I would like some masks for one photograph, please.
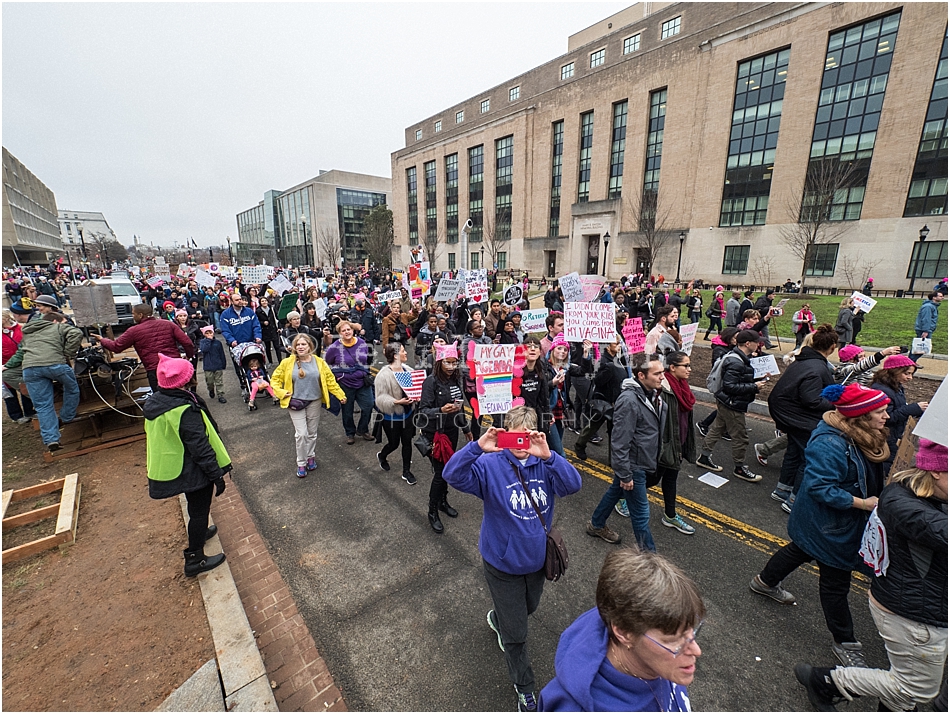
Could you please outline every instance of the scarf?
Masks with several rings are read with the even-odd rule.
[[[696,401],[696,399],[690,388],[688,381],[674,377],[671,373],[666,373],[667,381],[678,402],[681,413],[692,411]]]
[[[444,434],[440,432],[436,432],[433,439],[432,458],[437,461],[446,465],[454,453],[454,450],[448,437]]]
[[[858,428],[852,419],[845,418],[838,411],[834,410],[824,413],[822,418],[825,423],[840,431],[848,438],[857,445],[867,459],[873,463],[881,463],[887,460],[890,454],[887,442],[887,429],[876,432],[868,431]]]

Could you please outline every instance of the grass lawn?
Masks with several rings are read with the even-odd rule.
[[[914,324],[922,299],[880,298],[872,311],[867,315],[857,341],[861,346],[882,348],[894,345],[904,345],[909,347],[915,335]],[[787,297],[791,299],[784,307],[785,315],[773,319],[772,324],[777,326],[780,336],[784,338],[792,336],[792,316],[806,300],[820,323],[827,322],[834,325],[843,296],[785,295],[776,293],[774,304]],[[934,353],[947,354],[948,319],[947,308],[941,304],[938,320],[937,337],[934,346]],[[704,312],[715,295],[714,291],[702,291]],[[708,319],[704,317],[701,322],[702,327],[708,325]]]

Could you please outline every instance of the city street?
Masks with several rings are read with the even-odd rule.
[[[340,420],[323,411],[318,452],[319,469],[301,481],[295,477],[293,428],[288,413],[262,400],[258,412],[247,412],[238,394],[234,374],[227,370],[228,405],[211,404],[235,466],[235,481],[295,598],[322,655],[351,710],[513,711],[516,701],[494,633],[485,624],[491,605],[477,548],[482,504],[475,498],[450,490],[449,501],[461,512],[457,520],[444,517],[445,535],[432,533],[426,518],[430,466],[415,453],[412,467],[420,483],[410,488],[400,477],[394,454],[392,472],[382,472],[375,459],[376,444],[362,441],[347,447]],[[718,490],[698,481],[701,469],[687,464],[679,476],[680,513],[698,528],[692,537],[661,526],[660,493],[654,493],[651,526],[660,551],[697,580],[709,612],[699,641],[704,651],[690,692],[693,710],[746,711],[808,710],[810,706],[791,669],[798,662],[835,665],[818,600],[816,569],[800,569],[784,583],[799,598],[797,607],[785,607],[749,592],[748,582],[786,537],[786,516],[768,496],[777,479],[780,460],[764,470],[754,460],[749,466],[766,477],[758,485],[732,479]],[[588,446],[589,462],[575,462],[584,477],[582,491],[558,503],[555,520],[565,536],[571,557],[570,571],[561,582],[546,584],[541,606],[530,622],[529,644],[539,688],[552,679],[554,653],[560,633],[580,614],[594,606],[595,583],[605,554],[614,546],[586,535],[584,528],[611,477],[603,462],[606,446]],[[886,666],[885,651],[867,610],[867,581],[854,581],[851,602],[858,634],[872,666]],[[750,417],[750,443],[769,439],[774,429],[768,420]],[[631,543],[630,521],[613,514],[608,523]],[[867,699],[846,706],[851,711],[874,710],[877,700]],[[719,444],[713,458],[729,463],[728,444]],[[575,437],[569,431],[565,439],[569,450]],[[704,416],[708,409],[700,404],[696,414]]]

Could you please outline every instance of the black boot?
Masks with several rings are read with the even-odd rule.
[[[452,507],[447,503],[447,499],[443,499],[439,505],[438,509],[445,513],[445,514],[451,518],[456,518],[458,515],[458,511]]]
[[[184,555],[185,559],[184,572],[187,577],[193,577],[203,572],[211,570],[225,562],[226,558],[224,554],[220,554],[211,556],[207,556],[203,553],[203,549],[197,549],[195,550],[185,550]]]
[[[437,509],[432,509],[431,506],[428,515],[429,522],[432,528],[437,534],[441,534],[444,532],[444,528],[439,516]]]
[[[217,525],[210,525],[207,530],[204,537],[204,541],[206,542],[212,538],[217,534],[218,530]]]
[[[837,711],[835,705],[845,700],[831,676],[831,668],[823,667],[812,667],[806,664],[801,663],[795,666],[794,671],[797,679],[806,689],[810,702],[819,711]]]

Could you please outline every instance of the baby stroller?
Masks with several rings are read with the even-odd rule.
[[[241,386],[243,401],[247,403],[250,397],[250,386],[247,381],[246,371],[248,368],[248,363],[251,358],[257,358],[262,365],[266,363],[265,355],[260,345],[252,342],[238,344],[230,349],[236,372],[238,375]]]

